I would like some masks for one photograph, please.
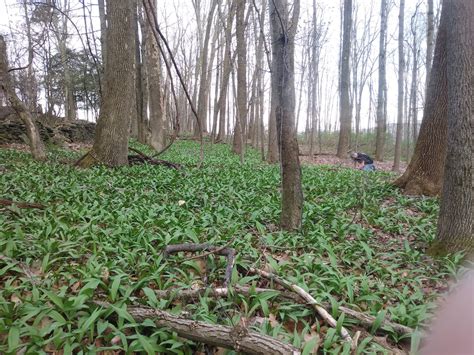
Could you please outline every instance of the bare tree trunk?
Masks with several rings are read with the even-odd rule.
[[[246,141],[245,137],[247,116],[247,80],[246,73],[247,67],[246,63],[247,59],[247,52],[245,34],[246,23],[245,18],[245,0],[236,0],[236,29],[237,63],[237,111],[236,124],[234,128],[234,136],[232,149],[235,154],[242,154],[245,149]]]
[[[405,0],[400,0],[399,19],[398,53],[398,102],[397,121],[396,136],[395,149],[394,162],[392,170],[396,172],[400,171],[401,150],[403,126],[403,109],[404,91],[403,93],[404,85],[404,73],[405,69],[404,54],[404,16]]]
[[[282,189],[282,210],[280,222],[282,229],[290,231],[301,228],[302,218],[303,196],[301,182],[301,171],[299,159],[299,151],[294,122],[295,118],[294,58],[294,40],[299,14],[299,0],[294,1],[292,19],[290,23],[288,4],[287,0],[272,0],[269,7],[270,12],[272,35],[272,86],[274,87],[272,100],[275,105],[275,112],[279,142],[281,161]]]
[[[29,142],[32,155],[35,160],[46,160],[46,154],[45,149],[40,137],[38,129],[35,124],[34,120],[29,110],[24,103],[20,101],[12,85],[11,79],[8,72],[8,61],[6,44],[4,38],[0,34],[0,82],[1,88],[10,103],[12,107],[21,119],[26,127],[26,131]]]
[[[346,157],[349,148],[351,128],[351,121],[352,121],[349,95],[350,83],[350,73],[349,66],[351,42],[352,12],[352,0],[344,0],[343,40],[341,59],[341,68],[340,91],[340,129],[338,146],[337,151],[337,156],[341,158]]]
[[[220,141],[224,139],[225,135],[225,125],[227,93],[228,89],[230,76],[232,67],[232,26],[234,18],[235,12],[232,7],[236,5],[234,1],[230,1],[228,4],[228,13],[226,26],[225,33],[225,49],[224,56],[223,71],[218,103],[219,107],[219,131],[217,136],[216,141]]]
[[[431,69],[432,63],[433,52],[434,44],[434,7],[433,0],[428,0],[427,23],[427,39],[426,37],[427,42],[426,63],[426,72],[425,91],[427,91]]]
[[[406,171],[400,178],[395,181],[395,185],[405,189],[405,193],[412,194],[438,195],[442,187],[444,172],[444,165],[446,154],[447,120],[447,108],[446,35],[447,18],[443,11],[441,16],[440,25],[436,41],[433,64],[424,111],[424,115],[415,149],[414,154]]]
[[[148,82],[149,98],[149,118],[151,135],[150,138],[150,144],[155,150],[160,151],[165,147],[165,128],[163,102],[162,83],[161,60],[158,45],[154,36],[152,28],[153,25],[148,21],[146,21],[146,62]],[[157,4],[157,0],[153,0],[153,8],[156,9]]]
[[[130,117],[135,109],[134,102],[130,102],[130,98],[134,98],[135,82],[135,71],[134,64],[135,58],[134,19],[133,10],[134,12],[133,0],[122,0],[108,2],[107,51],[106,63],[104,77],[104,90],[99,119],[96,129],[94,143],[91,151],[77,162],[77,166],[88,167],[93,165],[102,164],[112,167],[128,165],[128,143],[130,128]]]
[[[34,72],[33,63],[34,50],[33,49],[33,40],[31,32],[31,26],[29,14],[28,15],[27,1],[23,0],[23,5],[25,20],[27,34],[28,46],[28,63],[26,83],[26,98],[25,103],[28,109],[30,114],[36,111],[37,99],[37,84]]]
[[[106,52],[107,48],[106,39],[107,21],[106,17],[105,0],[98,0],[99,17],[100,23],[101,32],[100,37],[101,48],[102,64],[102,71],[105,71],[106,57]]]
[[[446,12],[448,18],[447,31],[447,56],[448,104],[447,113],[448,117],[447,138],[447,153],[445,165],[445,173],[438,224],[437,241],[432,247],[431,251],[436,254],[443,254],[464,251],[472,258],[474,257],[474,212],[473,159],[474,155],[473,146],[474,112],[473,102],[474,94],[473,84],[474,80],[474,26],[472,20],[474,16],[474,3],[470,0],[444,0],[442,13]]]
[[[375,154],[378,161],[383,161],[384,157],[385,140],[386,130],[385,100],[386,96],[386,53],[387,31],[387,0],[382,0],[381,5],[381,23],[380,38],[379,61],[378,95],[377,104],[377,120],[376,143],[376,149]]]
[[[209,48],[210,35],[214,16],[214,12],[217,4],[217,0],[213,0],[211,4],[210,10],[207,19],[205,34],[203,45],[201,49],[200,62],[200,71],[201,75],[199,87],[198,98],[198,118],[200,121],[200,126],[203,133],[207,131],[207,106],[208,98],[206,94],[208,91],[209,82],[208,67]],[[194,136],[199,138],[199,125],[195,125]]]
[[[137,37],[138,31],[135,36],[135,41],[137,46],[136,51],[137,79],[136,81],[137,103],[138,118],[137,133],[137,138],[140,143],[146,144],[148,139],[148,78],[146,67],[146,33],[147,27],[145,21],[143,10],[143,3],[139,0],[137,4],[138,16],[138,20],[140,27],[141,33],[145,34],[141,39],[141,43]],[[142,107],[138,107],[139,104]]]

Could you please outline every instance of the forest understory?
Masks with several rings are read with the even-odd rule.
[[[224,145],[204,145],[204,164],[199,168],[198,144],[192,141],[178,141],[160,158],[180,164],[180,169],[145,164],[111,169],[100,167],[84,170],[72,166],[88,147],[81,145],[49,149],[47,163],[34,161],[21,145],[0,149],[0,326],[0,353],[86,353],[117,354],[139,352],[188,354],[237,353],[191,341],[165,323],[167,315],[160,321],[142,315],[157,309],[185,320],[223,325],[235,332],[234,346],[252,332],[268,336],[306,354],[375,353],[407,353],[419,348],[426,325],[461,270],[461,254],[434,259],[424,253],[435,236],[439,206],[437,198],[405,196],[391,184],[397,175],[382,170],[366,173],[340,165],[303,165],[303,190],[305,198],[302,230],[297,233],[279,232],[280,194],[279,166],[262,163],[257,151],[247,150],[244,164]],[[289,285],[298,286],[317,301],[338,324],[332,325]],[[170,246],[185,243],[208,243],[203,251],[170,253]],[[368,317],[364,323],[350,314],[350,309]],[[151,154],[147,147],[133,143],[134,147]],[[236,255],[219,256],[231,248]],[[347,328],[350,343],[342,333]]]

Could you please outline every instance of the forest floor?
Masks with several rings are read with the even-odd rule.
[[[138,322],[131,318],[125,306],[140,305],[162,309],[190,319],[231,326],[245,324],[248,328],[292,344],[306,353],[350,353],[350,347],[342,341],[339,331],[343,325],[353,335],[361,331],[356,353],[406,353],[419,347],[420,335],[404,335],[385,323],[384,319],[416,329],[426,326],[442,294],[449,289],[460,268],[461,254],[434,260],[424,253],[435,235],[438,199],[404,196],[390,184],[395,175],[384,170],[369,174],[335,165],[302,166],[305,201],[302,230],[297,233],[282,232],[277,229],[280,206],[279,167],[262,163],[255,151],[248,151],[243,165],[226,145],[205,146],[205,159],[202,168],[196,168],[199,148],[194,141],[177,142],[162,158],[183,165],[180,170],[150,165],[137,165],[115,169],[99,167],[83,171],[71,165],[83,152],[83,146],[73,146],[69,149],[50,148],[48,163],[35,163],[23,149],[0,148],[0,199],[40,204],[30,206],[17,204],[0,206],[0,353],[90,353],[115,354],[136,352],[185,354],[204,351],[202,347],[150,322]],[[195,253],[181,253],[165,257],[163,250],[168,246],[180,243],[208,243],[220,247],[232,247],[237,252],[231,282],[235,289],[225,297],[216,298],[209,292],[184,301],[180,296],[185,290],[222,287],[226,262],[224,258],[209,254],[204,260],[190,259]],[[252,267],[272,272],[301,287],[324,305],[338,322],[337,329],[332,328],[306,304],[284,297],[282,287],[248,272]],[[374,317],[372,325],[364,326],[338,309],[341,305]],[[114,308],[104,308],[93,301],[107,301]],[[239,287],[250,286],[250,295],[239,292]],[[252,291],[254,287],[267,288],[263,293]],[[175,290],[165,297],[159,290]]]

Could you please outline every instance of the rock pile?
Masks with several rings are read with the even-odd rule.
[[[36,121],[42,140],[47,143],[57,144],[68,143],[92,143],[94,138],[95,124],[87,121],[79,120],[69,121],[58,118],[53,119],[40,116]],[[15,143],[27,143],[26,133],[26,129],[23,123],[16,114],[10,107],[0,106],[0,144]]]

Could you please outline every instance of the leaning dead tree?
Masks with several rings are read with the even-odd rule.
[[[46,160],[46,155],[45,148],[42,141],[37,127],[31,113],[27,107],[18,97],[12,84],[10,76],[11,69],[8,68],[7,47],[4,38],[0,34],[0,85],[8,100],[11,106],[24,123],[32,155],[37,160]]]

